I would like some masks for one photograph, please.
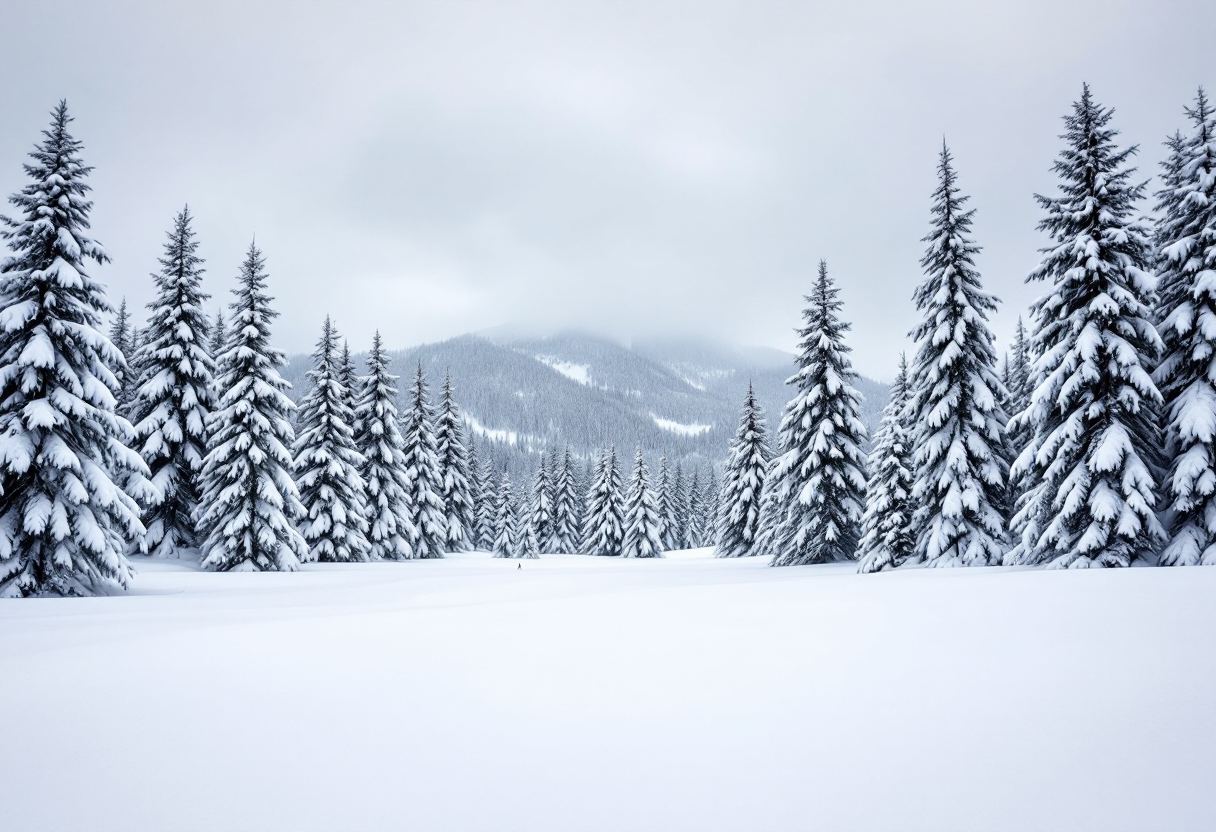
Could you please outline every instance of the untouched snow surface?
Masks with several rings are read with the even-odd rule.
[[[568,362],[551,356],[537,355],[535,359],[566,377],[582,385],[586,386],[591,384],[590,375],[590,365]]]
[[[1015,571],[1001,568],[903,571],[858,577],[850,565],[771,569],[759,559],[713,560],[702,550],[653,561],[553,555],[518,566],[481,553],[408,563],[307,565],[295,574],[213,574],[162,561],[140,560],[132,591],[120,597],[0,601],[0,802],[2,830],[699,830],[1211,830],[1216,813],[1216,568]]]

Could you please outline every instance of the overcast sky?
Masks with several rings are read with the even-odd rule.
[[[226,304],[242,254],[256,234],[280,311],[275,340],[288,351],[308,351],[327,312],[359,350],[377,327],[396,348],[502,324],[586,327],[625,338],[669,331],[789,348],[820,257],[840,283],[858,369],[888,380],[916,315],[909,297],[917,281],[938,149],[946,137],[977,215],[978,265],[988,287],[1005,301],[994,325],[1003,341],[1038,289],[1023,282],[1042,244],[1033,192],[1051,193],[1062,116],[1088,80],[1100,102],[1114,107],[1124,142],[1141,144],[1141,174],[1155,176],[1164,136],[1180,125],[1199,83],[1215,84],[1216,3],[716,3],[171,3],[4,2],[0,34],[0,191],[11,194],[23,184],[21,165],[58,99],[66,97],[94,174],[94,233],[114,258],[99,274],[118,296],[143,305],[172,215],[188,202],[195,216],[214,306]]]

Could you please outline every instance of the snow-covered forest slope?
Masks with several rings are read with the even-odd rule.
[[[575,454],[584,458],[611,444],[630,451],[639,444],[651,457],[662,454],[674,459],[698,458],[707,463],[722,462],[750,379],[763,410],[774,419],[792,393],[785,383],[796,371],[794,355],[767,348],[746,348],[723,342],[674,338],[639,341],[628,346],[598,335],[569,331],[541,337],[496,330],[392,352],[393,372],[406,377],[420,360],[429,379],[442,379],[445,371],[450,371],[457,398],[477,440],[488,439],[538,452],[544,447],[559,448],[568,442]],[[888,385],[862,378],[858,385],[864,396],[861,418],[873,434],[888,396]],[[283,375],[294,383],[293,397],[300,398],[307,389],[308,355],[293,356]]]

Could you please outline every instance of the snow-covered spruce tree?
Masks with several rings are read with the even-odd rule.
[[[553,515],[551,475],[547,453],[542,451],[541,459],[533,480],[527,514],[528,518],[527,524],[537,539],[539,545],[542,540],[547,547],[553,532]]]
[[[1164,500],[1173,511],[1171,536],[1160,557],[1161,566],[1216,565],[1216,114],[1201,87],[1193,107],[1185,110],[1194,127],[1188,137],[1176,144],[1166,165],[1165,187],[1158,195],[1159,224],[1157,234],[1160,301],[1157,326],[1164,345],[1163,359],[1154,376],[1163,397],[1167,418],[1165,446],[1170,468],[1163,484]]]
[[[188,208],[177,213],[160,261],[161,269],[154,277],[157,295],[149,306],[151,313],[146,331],[142,373],[134,397],[143,419],[135,426],[138,446],[159,495],[143,505],[145,533],[138,541],[139,552],[159,556],[179,556],[183,549],[196,549],[200,543],[196,522],[201,493],[199,480],[207,452],[207,421],[215,405],[214,364],[206,341],[211,326],[201,306],[209,297],[201,288],[203,270]]]
[[[445,374],[438,418],[436,424],[436,438],[442,486],[441,497],[446,519],[446,535],[445,550],[454,552],[472,550],[476,518],[472,492],[468,454],[465,444],[463,418],[454,397],[450,374]]]
[[[537,559],[540,555],[540,549],[534,525],[530,520],[531,510],[526,493],[524,493],[516,506],[517,527],[518,541],[516,549],[516,556],[523,559]]]
[[[838,289],[829,277],[825,261],[820,261],[817,281],[805,308],[797,373],[787,381],[798,389],[793,399],[787,404],[779,430],[779,443],[783,451],[772,474],[778,516],[773,541],[777,548],[771,565],[785,566],[849,560],[855,557],[864,503],[866,477],[862,447],[868,436],[857,415],[862,395],[852,386],[855,377],[842,336],[851,326],[839,319]]]
[[[494,538],[492,546],[493,558],[513,558],[518,556],[519,532],[519,513],[508,472],[504,471],[498,488]]]
[[[1161,397],[1149,373],[1162,345],[1150,319],[1153,278],[1145,269],[1150,250],[1146,227],[1133,215],[1145,187],[1129,181],[1135,170],[1126,164],[1136,147],[1118,150],[1113,141],[1118,132],[1108,126],[1113,112],[1094,103],[1088,85],[1066,120],[1066,146],[1054,166],[1062,181],[1060,197],[1035,196],[1047,215],[1037,226],[1053,240],[1029,279],[1049,282],[1049,291],[1031,307],[1035,324],[1032,402],[1027,410],[1015,417],[1014,426],[1027,425],[1034,434],[1013,465],[1013,477],[1028,476],[1032,485],[1023,497],[1013,524],[1019,541],[1006,558],[1007,562],[1048,565],[1058,568],[1123,565],[1154,552],[1165,534],[1154,513],[1157,453],[1161,438],[1157,423]]]
[[[752,556],[774,556],[778,550],[775,536],[780,522],[782,506],[779,496],[780,490],[773,477],[780,459],[779,455],[774,455],[769,461],[759,502],[759,517],[755,541],[752,547]]]
[[[943,142],[938,165],[938,185],[933,195],[931,232],[923,239],[928,248],[920,263],[926,276],[913,295],[924,320],[911,334],[918,347],[913,365],[914,384],[909,407],[911,424],[915,426],[914,530],[916,535],[915,559],[930,566],[982,566],[999,564],[1006,548],[1007,473],[1010,461],[1004,431],[1008,418],[1000,405],[1006,394],[998,375],[994,338],[986,323],[999,301],[983,290],[973,257],[980,249],[969,237],[975,209],[965,209],[969,197],[961,195],[949,150]]]
[[[704,513],[703,490],[699,469],[694,469],[691,478],[687,480],[687,511],[683,527],[684,531],[682,547],[686,549],[698,548],[702,546],[704,531],[703,527]]]
[[[0,217],[11,253],[0,265],[0,597],[43,595],[89,595],[116,586],[126,587],[132,572],[124,554],[128,540],[143,533],[137,502],[156,496],[139,455],[127,446],[134,440],[131,425],[114,411],[119,372],[126,369],[121,351],[102,333],[103,317],[114,311],[103,285],[88,275],[87,261],[106,263],[109,255],[89,235],[88,167],[80,160],[81,143],[70,135],[66,102],[60,102],[24,170],[30,182],[8,200],[21,212],[16,218]]]
[[[294,571],[307,555],[307,545],[295,526],[303,511],[291,472],[294,434],[290,421],[296,407],[285,392],[291,385],[281,377],[277,368],[286,364],[285,353],[269,345],[269,326],[278,313],[272,310],[266,288],[265,262],[256,244],[251,244],[241,270],[231,306],[231,327],[224,350],[219,359],[218,389],[223,392],[208,422],[209,448],[201,476],[200,534],[206,536],[202,546],[203,566],[218,571]]]
[[[223,354],[227,339],[227,330],[222,309],[216,311],[215,321],[210,325],[209,346],[209,352],[212,358],[216,374],[219,372],[219,357]]]
[[[614,445],[602,453],[587,495],[584,516],[584,550],[587,554],[601,556],[620,556],[622,547],[624,530],[624,497],[620,472]]]
[[[553,513],[552,534],[545,547],[546,551],[561,553],[572,553],[578,550],[578,517],[575,472],[568,444],[564,449],[561,462],[556,466],[553,487]]]
[[[434,429],[434,422],[422,369],[419,362],[410,394],[410,406],[405,418],[403,453],[403,465],[410,550],[410,557],[416,559],[443,558],[448,529],[443,506],[443,481]]]
[[[626,499],[624,533],[621,553],[622,557],[645,558],[662,558],[664,549],[660,534],[660,521],[649,479],[649,473],[640,446],[635,454],[635,462]]]
[[[358,473],[365,487],[367,511],[369,555],[372,560],[401,560],[409,557],[412,534],[407,506],[403,448],[404,442],[398,424],[396,377],[388,372],[389,358],[384,349],[380,333],[376,330],[367,360],[368,374],[360,385],[360,393],[355,405],[353,421],[353,437],[355,446],[362,458]]]
[[[130,409],[130,404],[138,379],[132,377],[131,360],[134,355],[133,327],[134,323],[127,306],[126,296],[123,296],[111,324],[109,335],[112,345],[122,353],[125,364],[114,371],[119,386],[115,393],[115,411],[126,418]]]
[[[760,520],[760,500],[770,458],[766,424],[763,412],[755,397],[752,383],[749,381],[739,425],[730,445],[724,471],[719,504],[720,510],[716,519],[717,547],[715,553],[717,557],[739,557],[752,555]]]
[[[476,546],[480,549],[488,550],[492,549],[496,529],[497,505],[497,494],[495,486],[492,462],[487,458],[481,462],[478,474],[479,490],[482,497],[478,500],[475,533]]]
[[[665,551],[669,546],[669,526],[672,515],[672,500],[671,496],[672,480],[670,466],[666,455],[660,457],[654,487],[656,511],[658,512],[660,538],[664,545]]]
[[[717,530],[717,522],[720,506],[720,487],[714,467],[710,465],[703,489],[703,512],[702,527],[703,531],[702,546],[717,548],[718,543]]]
[[[357,448],[352,425],[354,415],[348,404],[350,395],[342,380],[344,376],[335,328],[327,315],[313,358],[313,369],[307,373],[312,385],[299,408],[299,433],[295,444],[294,473],[304,514],[300,521],[300,531],[308,545],[307,560],[324,562],[360,562],[372,559],[368,536],[368,503],[365,483],[359,471],[367,464]]]
[[[908,405],[911,393],[906,357],[901,354],[899,370],[891,388],[889,401],[884,410],[869,459],[870,480],[867,487],[865,510],[862,521],[862,536],[858,546],[859,573],[869,573],[899,566],[914,556],[916,540],[912,520],[914,504],[912,500],[914,482],[912,434],[909,424]]]
[[[677,550],[685,548],[684,542],[687,522],[687,491],[682,462],[677,460],[674,472],[671,478],[668,502],[669,513],[664,522],[664,529],[665,535],[664,542],[666,550]]]

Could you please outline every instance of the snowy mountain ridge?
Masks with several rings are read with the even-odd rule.
[[[794,372],[794,355],[767,348],[746,348],[720,341],[685,339],[654,339],[626,344],[598,335],[572,330],[545,335],[494,331],[393,351],[393,373],[405,377],[418,362],[422,364],[434,396],[448,371],[472,435],[533,452],[570,443],[573,452],[582,458],[611,443],[626,451],[640,445],[648,455],[717,462],[724,458],[750,379],[773,431],[792,390],[784,383]],[[887,398],[887,385],[862,378],[858,385],[866,397],[862,418],[873,432]],[[304,355],[293,356],[284,374],[295,386],[292,396],[301,397],[310,359]]]

